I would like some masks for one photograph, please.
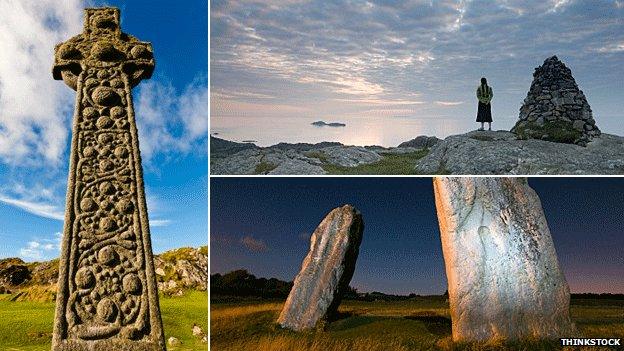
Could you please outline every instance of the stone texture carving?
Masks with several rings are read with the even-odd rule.
[[[131,97],[131,88],[151,76],[154,66],[152,46],[120,31],[119,10],[115,8],[85,9],[84,32],[55,47],[54,79],[62,79],[77,92],[73,129],[63,242],[60,263],[57,302],[52,347],[53,351],[108,350],[164,350],[165,346],[154,271],[139,149],[137,131]]]
[[[543,65],[535,69],[533,82],[520,110],[519,120],[511,131],[515,132],[519,131],[527,137],[537,139],[546,139],[555,137],[548,130],[544,130],[544,125],[551,124],[558,129],[566,128],[572,131],[576,130],[579,137],[569,141],[577,144],[584,145],[594,137],[600,135],[600,131],[596,125],[590,107],[584,94],[578,87],[569,68],[554,55],[544,61]]]
[[[348,286],[354,272],[363,230],[363,222],[361,214],[352,205],[345,205],[331,211],[322,221],[312,235],[310,249],[302,264],[301,270],[295,279],[294,284],[278,319],[278,323],[283,327],[297,331],[314,328],[319,321],[330,318],[336,313],[342,297]]]
[[[574,328],[569,315],[569,288],[559,267],[554,246],[538,196],[529,186],[525,178],[434,178],[434,189],[448,283],[453,341],[482,341],[495,339],[512,340],[527,338],[556,338],[574,335]]]

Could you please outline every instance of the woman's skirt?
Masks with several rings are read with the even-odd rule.
[[[491,108],[491,104],[485,104],[479,101],[478,106],[478,111],[477,115],[476,122],[492,122]]]

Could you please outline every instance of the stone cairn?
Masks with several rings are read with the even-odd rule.
[[[130,89],[151,76],[154,66],[152,45],[121,32],[118,8],[85,9],[83,33],[72,38],[56,47],[53,77],[62,80],[77,92],[73,125],[64,230],[59,269],[58,289],[52,345],[52,351],[96,351],[113,350],[136,351],[164,351],[165,347],[152,254],[137,131]]]
[[[569,314],[569,287],[559,266],[554,246],[538,196],[523,178],[434,178],[434,191],[448,285],[450,311],[452,322],[452,336],[454,341],[476,341],[562,338],[574,335],[575,329]]]
[[[278,319],[278,324],[285,328],[297,331],[314,328],[319,321],[330,319],[337,313],[337,309],[353,275],[361,241],[364,226],[361,214],[352,205],[345,205],[331,211],[322,221],[312,235],[310,249],[302,264],[301,270],[295,279],[294,284]]]
[[[594,136],[599,136],[601,132],[596,125],[589,105],[584,94],[578,87],[569,68],[554,55],[544,61],[542,66],[536,68],[533,74],[534,78],[529,91],[520,110],[519,120],[511,131],[516,132],[523,129],[526,137],[540,139],[548,139],[548,135],[543,134],[542,127],[547,123],[555,122],[569,124],[569,128],[579,132],[580,137],[571,142],[585,146]]]

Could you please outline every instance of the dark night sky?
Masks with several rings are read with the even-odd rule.
[[[324,216],[333,208],[346,203],[351,203],[362,212],[365,223],[364,237],[351,285],[362,291],[378,291],[393,293],[439,294],[446,290],[446,281],[432,187],[431,178],[211,178],[210,221],[211,243],[211,273],[223,273],[243,268],[260,277],[274,277],[285,280],[293,280],[309,247],[309,237]],[[572,292],[601,292],[624,293],[624,178],[530,178],[529,183],[539,194],[552,234],[559,260]]]

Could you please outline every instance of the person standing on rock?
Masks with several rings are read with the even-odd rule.
[[[481,80],[481,85],[477,88],[478,108],[477,118],[476,121],[481,123],[480,131],[484,130],[484,123],[487,122],[488,124],[488,130],[491,130],[492,117],[491,110],[491,101],[493,96],[493,92],[491,87],[487,85],[487,81],[484,76]]]

